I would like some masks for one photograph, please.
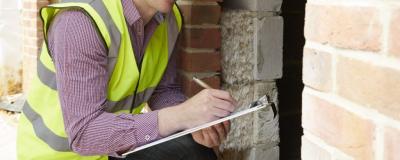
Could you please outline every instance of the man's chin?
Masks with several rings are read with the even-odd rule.
[[[172,9],[172,7],[168,7],[166,8],[162,8],[158,11],[165,14],[167,13],[170,13]]]

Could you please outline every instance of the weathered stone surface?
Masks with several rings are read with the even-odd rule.
[[[224,149],[225,148],[239,149],[248,148],[252,145],[253,141],[253,131],[254,126],[253,122],[254,116],[253,114],[249,114],[233,119],[231,122],[231,130],[227,137],[227,139],[223,145]],[[238,106],[242,106],[237,110],[242,110],[246,108],[249,103],[253,101],[254,97],[254,86],[252,85],[244,85],[242,86],[236,85],[234,86],[225,86],[224,89],[230,92],[234,98],[238,100],[239,102]]]
[[[256,47],[255,46],[256,60],[256,66],[254,70],[254,76],[256,80],[267,80],[278,79],[282,77],[283,59],[283,18],[279,16],[270,17],[266,16],[261,16],[261,18],[254,19],[256,28],[256,33],[254,39]]]
[[[265,11],[278,12],[281,10],[282,0],[227,0],[225,1],[224,2],[224,6],[231,8],[238,9],[243,9],[255,11]]]
[[[223,154],[223,158],[227,160],[278,160],[279,158],[279,147],[277,146],[273,147],[269,147],[264,145],[260,145],[252,148],[241,150],[236,150],[232,149],[228,150],[225,150]]]
[[[253,80],[253,70],[255,65],[254,42],[255,27],[253,18],[256,17],[256,12],[229,10],[228,9],[223,12],[221,23],[222,27],[222,45],[221,49],[222,53],[222,62],[223,78],[225,83],[232,84],[248,83]]]
[[[262,145],[264,146],[257,146],[251,149],[250,152],[250,156],[247,158],[250,160],[279,160],[279,148],[280,147],[276,146],[272,148],[271,148],[268,146]]]
[[[279,130],[278,115],[274,119],[274,114],[271,108],[268,108],[237,118],[231,121],[231,132],[228,134],[227,141],[224,143],[223,148],[228,149],[241,149],[250,148],[257,144],[261,144],[266,145],[272,147],[277,146],[279,142]],[[277,90],[275,82],[256,82],[258,83],[247,85],[227,85],[223,88],[232,93],[233,97],[239,101],[240,110],[245,109],[249,103],[258,98],[262,95],[268,95],[277,105]]]
[[[278,106],[278,95],[276,85],[274,80],[282,76],[282,61],[283,21],[281,17],[275,16],[273,12],[263,12],[240,10],[232,10],[228,8],[224,8],[221,22],[222,40],[221,55],[222,53],[222,67],[223,89],[229,91],[239,102],[239,110],[243,110],[248,104],[263,95],[268,95],[273,102]],[[223,151],[224,159],[237,160],[279,159],[279,127],[278,116],[274,117],[273,111],[269,106],[268,108],[235,119],[231,121],[231,130],[227,137],[227,140],[222,144],[220,149]],[[229,3],[231,2],[223,1]]]
[[[282,74],[282,59],[283,37],[283,21],[282,17],[266,14],[262,12],[253,12],[240,10],[231,10],[227,9],[223,14],[221,23],[222,27],[222,60],[223,78],[226,83],[231,84],[249,83],[254,80],[271,80],[281,78]]]
[[[254,135],[253,139],[253,143],[256,144],[262,144],[272,146],[277,146],[279,142],[279,119],[278,115],[274,115],[274,113],[270,108],[268,109],[264,109],[259,111],[254,114],[254,118],[253,120],[254,126],[253,135]],[[254,98],[260,97],[263,95],[267,95],[274,104],[277,109],[278,103],[278,93],[277,88],[275,83],[271,82],[259,82],[255,84],[254,91]]]

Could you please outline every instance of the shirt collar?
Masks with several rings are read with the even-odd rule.
[[[142,18],[135,5],[132,0],[122,0],[123,12],[126,19],[127,23],[131,26],[140,19]],[[164,22],[164,16],[162,13],[158,12],[153,16],[152,20],[153,18],[159,25],[163,20]]]

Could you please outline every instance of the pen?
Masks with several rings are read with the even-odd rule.
[[[194,82],[201,86],[202,87],[206,89],[212,89],[212,87],[211,87],[203,81],[199,79],[195,76],[193,78]]]
[[[212,89],[212,87],[208,85],[208,84],[203,81],[199,79],[195,76],[193,76],[193,79],[195,83],[206,89]],[[213,149],[218,159],[223,159],[223,155],[222,154],[219,150],[218,147],[213,147]]]

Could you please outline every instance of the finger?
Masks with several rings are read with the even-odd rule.
[[[203,145],[204,141],[204,137],[202,132],[200,129],[199,131],[193,132],[192,135],[193,138],[195,142],[196,142]]]
[[[216,107],[227,111],[232,112],[235,110],[235,106],[231,103],[225,100],[220,99],[216,98],[213,98],[212,104]]]
[[[211,113],[215,116],[221,118],[225,117],[229,115],[230,115],[231,112],[215,107],[211,107],[213,108],[210,108]]]
[[[226,100],[233,104],[233,105],[237,105],[237,101],[231,96],[229,92],[221,90],[213,89],[209,89],[211,90],[210,94],[217,98]]]
[[[208,137],[209,135],[210,141],[211,143],[212,141],[212,146],[218,146],[219,144],[219,137],[217,131],[212,127],[208,127],[206,130]]]
[[[225,121],[224,120],[223,125],[227,134],[229,133],[230,129],[230,121],[228,120],[229,121]]]
[[[221,123],[219,124],[217,124],[213,126],[212,127],[217,131],[219,139],[219,143],[221,143],[225,140],[226,136],[226,132],[223,124]]]
[[[214,146],[213,142],[208,132],[207,128],[205,129],[203,129],[201,130],[204,138],[203,145],[210,148]]]

